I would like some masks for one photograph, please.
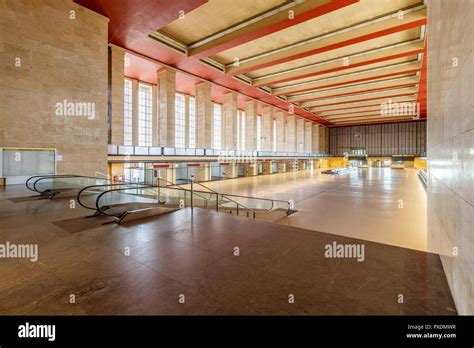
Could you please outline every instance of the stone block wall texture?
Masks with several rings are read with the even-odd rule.
[[[108,119],[109,129],[108,138],[110,144],[123,144],[124,140],[124,62],[125,54],[123,49],[114,46],[109,48],[109,69],[108,76],[109,82]]]
[[[427,152],[428,160],[428,249],[432,252],[439,253],[457,310],[459,314],[474,314],[474,169],[474,92],[473,88],[474,74],[473,44],[474,40],[474,4],[471,0],[444,1],[432,0],[427,3],[428,7],[428,56],[428,110]]]
[[[21,147],[56,148],[62,159],[57,165],[57,173],[70,173],[88,175],[94,175],[96,171],[107,173],[107,149],[108,127],[107,122],[108,100],[108,20],[68,0],[43,0],[39,1],[15,0],[0,1],[0,104],[0,146]],[[56,103],[63,103],[65,99],[68,102],[94,103],[95,109],[95,119],[90,119],[84,116],[72,116],[56,115]],[[75,19],[71,19],[71,14],[75,14]]]

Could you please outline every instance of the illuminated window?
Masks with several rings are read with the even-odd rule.
[[[216,149],[221,149],[221,127],[222,109],[221,105],[218,104],[214,104],[214,126],[213,135],[214,141],[213,148]]]
[[[261,142],[262,138],[261,133],[261,116],[258,116],[257,114],[256,131],[256,143],[257,151],[261,151]]]
[[[152,88],[150,85],[139,83],[138,108],[138,127],[139,125],[138,140],[139,146],[152,146]]]
[[[196,115],[195,98],[190,96],[189,101],[189,148],[196,148]]]
[[[132,144],[132,87],[132,81],[126,78],[124,81],[124,142],[123,144],[127,146],[131,146]]]
[[[183,94],[176,93],[175,96],[175,148],[185,148],[185,103],[186,99]]]

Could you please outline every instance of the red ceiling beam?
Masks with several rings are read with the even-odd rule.
[[[398,32],[403,31],[424,25],[427,23],[426,17],[418,20],[372,33],[347,40],[323,47],[284,57],[284,58],[277,59],[264,63],[240,69],[235,69],[226,73],[226,75],[234,76],[235,75],[242,74],[261,69],[271,66],[318,54],[329,51],[348,46],[380,37],[386,36]]]
[[[291,20],[286,12],[281,13],[276,16],[285,19],[272,23],[272,18],[263,19],[262,22],[263,26],[258,28],[252,32],[246,33],[238,37],[232,37],[232,32],[227,39],[224,37],[222,40],[216,39],[217,43],[211,43],[208,48],[203,49],[197,48],[189,50],[189,56],[196,59],[201,58],[208,57],[229,49],[249,42],[304,22],[329,13],[358,2],[360,0],[333,0],[328,3],[309,10],[300,14],[296,14]],[[306,6],[304,4],[300,6]]]
[[[374,92],[388,90],[396,88],[400,88],[414,86],[418,84],[418,82],[412,82],[410,83],[391,85],[383,87],[371,88],[355,92],[345,93],[334,94],[322,97],[311,97],[306,99],[302,99],[294,100],[293,101],[301,103],[302,102],[315,101],[327,99],[337,97],[356,95],[369,92]]]
[[[345,70],[367,65],[373,64],[381,62],[410,56],[415,55],[419,53],[423,53],[425,49],[418,49],[411,51],[402,53],[375,59],[369,60],[363,62],[352,64],[345,66],[341,65],[340,67],[306,74],[303,74],[296,77],[285,78],[278,80],[273,81],[269,86],[271,86],[275,84],[280,83],[297,80],[309,77],[321,75],[326,74],[333,72]],[[253,86],[258,87],[264,85],[269,85],[264,83],[259,83],[257,79],[252,85]]]
[[[421,70],[422,69],[411,69],[413,70],[408,70],[389,74],[385,74],[377,76],[366,78],[347,81],[341,82],[340,83],[330,84],[322,86],[315,88],[303,88],[292,91],[291,93],[308,91],[312,90],[317,91],[317,90],[331,87],[343,86],[341,85],[351,84],[368,81],[381,79],[396,76],[408,74],[415,73]],[[282,95],[289,95],[289,93],[284,93],[275,92],[277,93],[273,93],[271,94],[277,96]]]

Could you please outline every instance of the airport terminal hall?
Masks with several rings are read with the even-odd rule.
[[[0,316],[291,316],[452,316],[452,320],[474,313],[474,93],[473,88],[474,0],[0,0]]]

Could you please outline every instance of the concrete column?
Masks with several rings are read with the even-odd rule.
[[[263,174],[271,174],[273,171],[272,161],[263,161]]]
[[[224,98],[222,120],[223,127],[222,138],[222,149],[227,150],[237,150],[237,95],[235,92],[232,92],[224,94]]]
[[[296,121],[296,152],[301,153],[305,152],[304,151],[305,139],[305,127],[304,129],[305,120],[302,118],[298,118]]]
[[[152,87],[152,146],[155,147],[159,147],[159,115],[159,111],[158,88],[155,84]]]
[[[158,118],[159,122],[159,145],[165,147],[175,147],[175,103],[176,81],[176,72],[171,69],[162,69],[157,72],[158,88],[158,104],[159,114]]]
[[[288,115],[286,118],[287,131],[286,134],[286,151],[289,152],[296,152],[296,117],[293,115]]]
[[[189,143],[189,135],[190,113],[190,109],[189,105],[190,101],[190,97],[189,95],[185,95],[185,148],[189,148],[190,144]]]
[[[213,149],[213,105],[211,99],[211,84],[208,82],[201,82],[196,85],[196,96],[195,100],[196,104],[196,147],[202,149]]]
[[[282,173],[286,172],[286,162],[284,161],[280,161],[279,163],[278,161],[277,167],[277,171],[278,173]]]
[[[237,169],[235,163],[228,163],[224,166],[223,171],[224,169],[224,173],[223,177],[226,179],[236,178],[238,176]]]
[[[323,126],[319,126],[319,153],[328,153],[328,128]]]
[[[285,117],[285,113],[282,111],[277,111],[275,115],[276,125],[276,139],[277,143],[276,146],[276,151],[279,152],[284,152],[285,150],[285,138],[286,130]]]
[[[245,151],[256,151],[256,138],[257,116],[257,105],[254,100],[250,100],[245,103],[246,126],[246,134]]]
[[[135,80],[132,80],[132,145],[137,146],[139,145],[139,125],[138,127],[139,121],[139,117],[138,112],[139,114],[138,99],[138,80],[133,79]]]
[[[273,117],[272,119],[273,108],[269,106],[263,106],[262,109],[262,117],[261,130],[262,140],[261,138],[262,144],[262,151],[272,151],[273,147]]]
[[[307,153],[311,153],[312,151],[312,134],[313,126],[312,128],[313,123],[309,121],[305,121],[305,126],[304,124],[305,130],[305,140],[304,144],[305,144],[304,148],[304,152]]]
[[[312,127],[312,153],[319,153],[319,125],[317,124],[313,124]]]
[[[109,98],[108,102],[109,106],[108,113],[109,130],[108,139],[109,144],[116,144],[120,145],[124,143],[124,62],[125,50],[114,46],[109,48],[109,82],[108,80],[109,88]],[[136,103],[136,99],[134,99],[132,103]]]

